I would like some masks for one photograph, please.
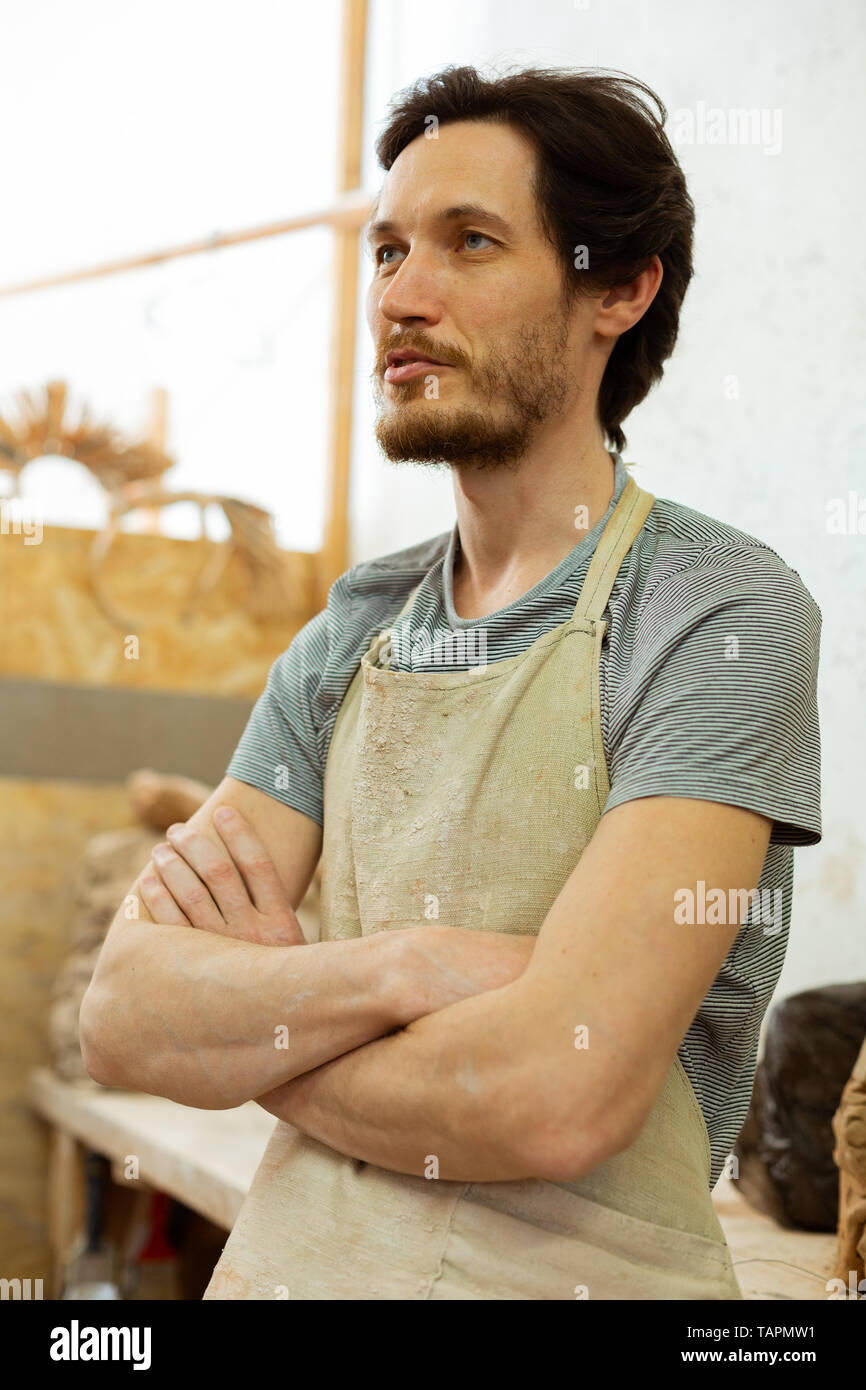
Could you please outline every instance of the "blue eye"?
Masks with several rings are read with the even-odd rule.
[[[472,232],[466,232],[464,238],[468,243],[470,238],[479,238],[484,241],[492,242],[492,240],[484,234]],[[471,247],[468,249],[482,249],[477,247]]]

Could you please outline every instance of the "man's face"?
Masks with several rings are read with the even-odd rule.
[[[562,267],[539,224],[532,188],[536,154],[523,135],[501,123],[463,122],[440,126],[436,138],[418,137],[404,149],[387,174],[368,234],[375,265],[367,299],[367,316],[376,350],[373,380],[377,407],[376,438],[389,459],[489,467],[517,462],[548,421],[560,417],[575,400],[582,356],[590,336],[591,307],[566,298]],[[400,353],[426,359],[412,363]]]

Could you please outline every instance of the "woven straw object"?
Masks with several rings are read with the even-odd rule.
[[[49,455],[65,457],[84,465],[107,493],[108,515],[105,527],[95,537],[89,562],[95,599],[107,618],[125,631],[143,626],[141,620],[120,611],[106,594],[103,575],[104,563],[124,516],[142,507],[152,512],[181,501],[194,502],[200,509],[204,533],[204,510],[210,504],[222,507],[231,532],[226,542],[213,542],[213,551],[184,610],[188,614],[215,588],[233,553],[237,554],[248,578],[250,613],[261,621],[278,620],[285,614],[289,601],[284,555],[275,539],[272,516],[267,510],[232,496],[191,491],[173,492],[162,486],[163,475],[176,463],[174,459],[148,440],[129,441],[107,423],[96,421],[85,404],[73,419],[66,382],[51,381],[38,393],[18,391],[12,414],[0,415],[0,469],[13,475],[13,496],[18,494],[22,470],[30,461]]]

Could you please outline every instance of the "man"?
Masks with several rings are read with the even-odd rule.
[[[624,420],[663,373],[691,272],[693,207],[663,127],[665,109],[642,83],[605,73],[531,70],[490,81],[463,67],[438,74],[398,97],[376,148],[386,175],[368,231],[373,266],[366,310],[376,350],[377,439],[388,458],[450,466],[458,518],[451,533],[353,568],[333,585],[327,604],[277,661],[220,788],[186,826],[174,827],[134,886],[152,922],[115,919],[82,1011],[83,1050],[91,1076],[201,1106],[228,1107],[256,1097],[280,1121],[208,1292],[210,1298],[739,1298],[739,1291],[710,1195],[748,1108],[761,1020],[781,969],[789,925],[793,847],[821,839],[816,678],[821,613],[797,575],[759,539],[635,487],[621,458]],[[305,945],[294,914],[322,854],[322,941]]]

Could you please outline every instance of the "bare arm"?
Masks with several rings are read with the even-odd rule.
[[[263,1107],[342,1153],[395,1171],[423,1175],[432,1155],[437,1158],[440,1178],[468,1181],[499,1181],[531,1176],[562,1180],[578,1177],[633,1142],[643,1127],[683,1037],[737,935],[740,919],[723,925],[679,925],[675,915],[676,894],[701,880],[709,886],[748,893],[757,885],[769,840],[772,821],[749,811],[706,801],[655,797],[633,801],[608,812],[547,916],[525,974],[504,987],[466,1000],[412,1023],[404,1031],[368,1044],[260,1098]]]
[[[433,926],[408,943],[409,932],[386,933],[339,942],[305,944],[294,911],[306,891],[320,853],[322,832],[315,822],[244,783],[227,777],[189,821],[178,840],[191,864],[178,852],[155,856],[137,878],[111,926],[81,1009],[82,1052],[89,1074],[101,1083],[145,1091],[204,1108],[230,1108],[461,997],[512,979],[524,967],[531,947],[528,941],[503,952],[497,939],[483,943],[454,941],[476,935]],[[222,805],[241,813],[234,825],[217,828],[212,815]]]

